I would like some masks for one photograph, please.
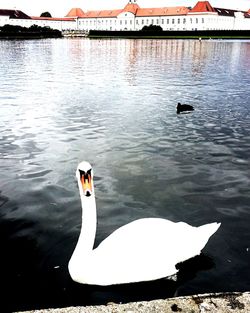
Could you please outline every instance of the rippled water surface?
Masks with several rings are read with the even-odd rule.
[[[244,291],[250,289],[249,255],[250,194],[250,42],[246,41],[104,40],[78,40],[54,39],[30,41],[0,41],[0,201],[1,283],[4,288],[3,299],[11,298],[11,304],[7,300],[5,304],[10,310],[45,307],[131,301],[207,292],[230,291]],[[163,280],[133,285],[101,288],[79,285],[71,281],[67,268],[68,261],[76,244],[81,224],[81,209],[75,175],[76,166],[80,160],[89,160],[94,168],[98,215],[96,245],[114,230],[128,222],[141,217],[161,217],[176,221],[184,221],[196,226],[214,221],[222,222],[221,228],[211,239],[200,257],[183,265],[176,283]],[[177,115],[175,109],[177,102],[190,103],[196,108],[191,114]]]

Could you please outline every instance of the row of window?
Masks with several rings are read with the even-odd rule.
[[[166,19],[137,19],[135,20],[137,25],[141,24],[142,25],[146,24],[147,25],[151,24],[156,25],[172,24],[186,24],[188,21],[190,24],[194,23],[198,24],[199,22],[204,23],[204,18],[193,18],[171,18],[173,19],[168,18]],[[96,25],[96,23],[103,24],[115,24],[119,21],[120,26],[121,25],[126,25],[130,24],[130,25],[134,24],[132,19],[128,20],[120,20],[120,21],[116,19],[111,20],[105,19],[107,20],[102,19],[98,19],[96,20],[85,20],[79,21],[79,25]]]
[[[14,26],[13,20],[14,22],[19,21],[19,24],[34,25],[32,24],[51,25],[57,24],[58,25],[65,22],[59,21],[48,21],[28,19],[22,19],[18,20],[14,19],[15,20],[9,19],[0,19],[1,24],[2,23],[9,22],[7,23],[12,23]],[[73,22],[66,22],[68,24]]]
[[[87,21],[89,20],[84,21],[83,19],[83,21],[79,21],[79,25],[96,25],[97,23],[100,24],[117,24],[119,22],[120,25],[125,25],[129,24],[131,25],[133,24],[133,20],[131,19],[129,20],[119,20],[121,21],[115,20],[93,20]]]
[[[170,18],[166,19],[155,19],[157,20],[152,19],[150,24],[150,20],[148,19],[145,20],[145,23],[148,24],[164,25],[166,21],[166,24],[176,24],[176,20],[177,22],[177,24],[185,24],[189,21],[191,25],[193,22],[198,24],[199,23],[199,19],[197,18],[193,19],[191,18],[189,19],[185,18],[181,19],[182,18],[174,19],[176,18],[169,19]],[[201,18],[201,23],[205,23],[204,18]],[[142,19],[141,22],[142,26],[144,23],[144,19]],[[139,24],[139,20],[136,20],[136,24]]]

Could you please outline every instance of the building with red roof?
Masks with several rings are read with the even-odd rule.
[[[246,30],[250,30],[250,9],[247,11],[243,11],[213,7],[209,1],[198,1],[193,8],[183,6],[152,8],[142,8],[137,4],[136,0],[129,0],[125,7],[121,9],[86,11],[79,8],[72,8],[64,18],[34,17],[30,17],[21,11],[15,10],[0,10],[0,26],[7,24],[26,26],[30,26],[34,24],[41,26],[47,26],[61,30],[67,29],[84,31],[95,30],[140,30],[145,26],[154,25],[158,25],[164,30]]]
[[[19,10],[1,9],[0,10],[0,27],[6,25],[6,24],[11,25],[18,25],[24,27],[31,27],[29,26],[35,25],[43,27],[49,27],[53,29],[63,30],[66,29],[76,29],[77,23],[77,16],[76,18],[68,17],[59,18],[49,17],[32,17]]]
[[[88,11],[78,17],[77,24],[78,29],[89,31],[90,29],[105,30],[140,30],[146,25],[157,25],[161,26],[163,30],[217,30],[250,29],[250,13],[242,11],[213,7],[209,1],[198,1],[193,8],[182,6],[169,7],[151,8],[141,8],[136,2],[136,0],[130,0],[123,9],[116,10],[96,11]],[[67,16],[71,16],[70,11]]]
[[[26,14],[23,12],[19,10],[0,9],[0,16],[7,16],[8,18],[15,19],[30,19],[30,17]]]

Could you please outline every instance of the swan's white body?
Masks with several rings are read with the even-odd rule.
[[[157,218],[146,218],[137,220],[126,225],[118,229],[105,239],[97,248],[93,249],[96,230],[96,207],[91,167],[86,161],[79,164],[76,174],[78,179],[79,187],[82,205],[82,226],[80,236],[76,247],[69,263],[69,271],[71,276],[74,281],[85,284],[102,285],[122,284],[126,283],[155,280],[173,275],[177,272],[175,265],[199,254],[204,247],[211,236],[216,232],[220,225],[219,223],[214,223],[208,224],[198,227],[193,227],[183,222],[175,223],[165,219]],[[87,181],[87,174],[83,180],[78,172],[91,173]],[[90,183],[85,190],[82,184],[85,180]]]

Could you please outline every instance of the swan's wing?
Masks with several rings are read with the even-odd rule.
[[[105,251],[110,251],[108,252],[116,251],[122,254],[133,252],[135,255],[143,253],[149,253],[163,251],[166,255],[180,249],[185,250],[189,250],[191,245],[197,249],[198,248],[202,249],[206,242],[200,247],[208,233],[209,237],[207,239],[211,236],[208,228],[202,231],[200,227],[193,227],[183,222],[174,223],[168,220],[157,218],[147,218],[134,221],[116,230],[102,242],[100,244],[96,249],[104,252]],[[202,234],[205,236],[200,236]]]
[[[170,221],[158,218],[146,218],[142,219],[136,220],[121,227],[116,230],[111,234],[107,238],[101,242],[98,248],[104,249],[109,249],[115,247],[116,249],[120,249],[124,250],[126,246],[126,248],[131,248],[136,247],[138,250],[138,244],[144,245],[148,246],[150,243],[158,238],[160,241],[163,233],[167,234],[174,230],[173,226],[178,224]]]

